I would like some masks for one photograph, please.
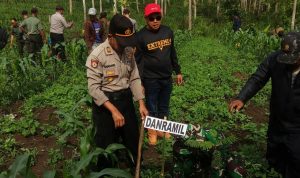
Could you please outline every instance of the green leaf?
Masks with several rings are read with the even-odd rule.
[[[94,172],[90,174],[87,178],[97,178],[101,176],[107,175],[115,177],[130,178],[134,177],[127,172],[123,170],[115,168],[107,168],[97,173],[94,173]]]
[[[93,157],[105,152],[103,149],[99,148],[96,149],[96,150],[91,153],[87,155],[82,157],[80,161],[76,164],[76,170],[74,172],[76,176],[81,170],[86,168],[89,164],[91,161]]]
[[[127,148],[123,145],[121,144],[117,144],[115,143],[113,144],[108,145],[106,149],[105,150],[106,152],[111,153],[115,152],[116,150],[125,149]]]
[[[28,154],[24,154],[19,156],[18,156],[14,162],[9,168],[9,178],[17,178],[17,177],[21,171],[26,170],[29,165],[28,163],[30,155]]]
[[[52,171],[47,171],[43,174],[43,178],[55,178],[56,172],[55,170],[50,170]]]

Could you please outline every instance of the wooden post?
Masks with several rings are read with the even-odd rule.
[[[140,128],[140,133],[138,147],[138,152],[136,165],[135,178],[140,178],[140,166],[142,154],[142,148],[144,140],[144,120],[143,118]]]

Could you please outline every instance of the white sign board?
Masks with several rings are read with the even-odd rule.
[[[144,122],[144,127],[147,128],[164,132],[166,132],[177,135],[185,136],[187,130],[188,124],[184,124],[170,121],[157,118],[153,117],[147,116]]]

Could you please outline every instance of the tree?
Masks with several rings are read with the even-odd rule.
[[[84,16],[84,20],[85,22],[87,18],[86,11],[86,2],[87,1],[83,0],[83,10]]]
[[[101,11],[99,11],[101,14],[102,10],[102,0],[99,0],[99,4],[100,8],[99,10]]]
[[[69,12],[72,16],[72,9],[73,7],[72,0],[69,0]]]
[[[189,0],[188,9],[189,7],[188,14],[188,30],[191,30],[192,28],[192,0]]]
[[[294,30],[295,28],[295,20],[296,12],[297,4],[297,0],[294,0],[293,8],[292,19],[291,26],[291,30]]]

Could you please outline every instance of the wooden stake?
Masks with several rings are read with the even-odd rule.
[[[142,147],[144,140],[144,120],[143,118],[140,128],[140,134],[138,147],[138,151],[137,160],[136,167],[135,178],[139,178],[140,176],[140,165],[142,153]]]

